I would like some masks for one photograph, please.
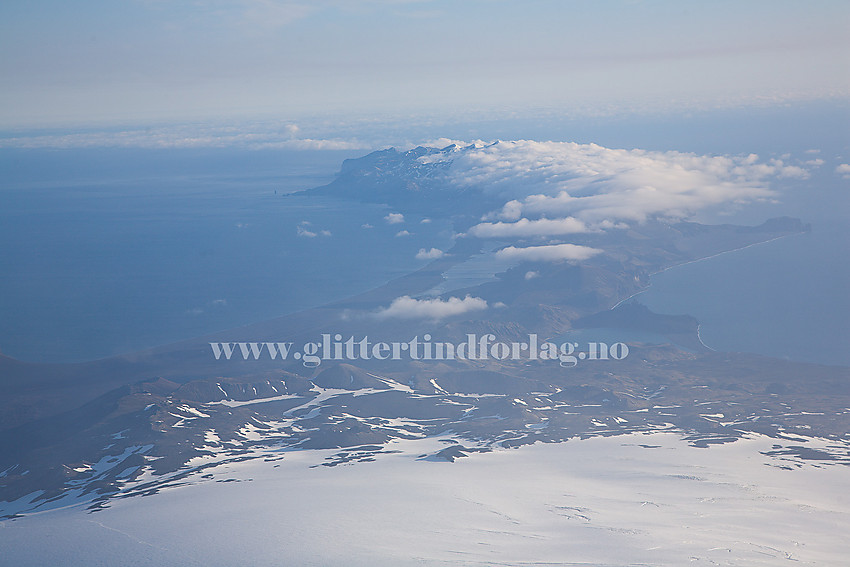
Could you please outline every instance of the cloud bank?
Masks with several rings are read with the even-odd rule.
[[[471,235],[481,237],[515,237],[556,236],[622,226],[622,222],[642,222],[651,218],[682,219],[708,207],[727,206],[772,198],[775,193],[767,185],[774,178],[806,178],[808,171],[774,158],[763,163],[755,153],[747,156],[702,156],[691,153],[612,149],[593,144],[518,140],[481,146],[471,146],[421,157],[421,162],[451,161],[448,173],[451,182],[464,187],[477,187],[486,193],[504,198],[504,206],[488,215],[484,221],[468,230]]]
[[[444,301],[439,298],[418,300],[406,295],[397,298],[392,301],[389,307],[379,310],[374,316],[379,319],[429,319],[438,320],[453,316],[471,312],[486,310],[489,306],[484,299],[468,295],[462,299],[455,297],[451,297]]]
[[[496,252],[496,257],[501,259],[525,261],[540,262],[554,262],[566,260],[575,261],[585,260],[602,252],[602,250],[594,248],[566,243],[567,244],[559,244],[538,246],[520,247],[510,246]]]
[[[235,122],[231,124],[188,125],[178,124],[160,127],[78,132],[59,134],[32,134],[0,138],[0,148],[24,148],[28,149],[49,148],[87,148],[116,147],[154,149],[228,148],[300,150],[366,150],[372,147],[372,143],[355,139],[299,137],[300,129],[298,125],[290,123],[257,124],[252,122],[244,123]]]
[[[545,219],[531,220],[523,218],[516,222],[498,222],[494,223],[486,222],[473,226],[468,232],[474,236],[483,238],[553,236],[585,232],[589,229],[585,223],[572,217],[557,219]]]

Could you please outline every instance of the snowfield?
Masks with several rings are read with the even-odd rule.
[[[153,495],[113,501],[108,509],[91,513],[79,506],[54,510],[0,522],[1,563],[23,567],[49,565],[222,566],[338,565],[342,566],[489,565],[679,566],[684,565],[843,565],[850,551],[850,480],[844,465],[765,456],[777,441],[755,434],[733,443],[702,448],[691,447],[673,432],[614,436],[497,450],[448,463],[420,458],[450,444],[447,438],[393,441],[375,461],[329,467],[318,464],[337,451],[288,451],[278,460],[258,460],[228,464],[203,471],[214,476]],[[830,443],[814,439],[806,443],[809,448]]]

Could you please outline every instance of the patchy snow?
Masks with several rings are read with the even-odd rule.
[[[414,390],[408,385],[402,384],[390,378],[384,377],[368,372],[366,374],[380,381],[386,385],[392,390],[401,391],[410,394],[414,393]]]
[[[175,409],[188,413],[197,417],[206,418],[210,417],[210,415],[204,413],[197,409],[185,404],[180,405]]]
[[[86,477],[71,480],[67,483],[70,485],[88,483],[99,476],[112,470],[118,466],[125,460],[132,455],[137,454],[143,454],[153,448],[152,444],[146,445],[137,445],[126,447],[120,454],[103,456],[97,463],[90,464],[86,464],[73,470],[78,473],[84,473]]]
[[[291,394],[285,394],[276,396],[255,399],[244,401],[225,400],[209,402],[205,405],[223,405],[231,408],[270,402],[277,401],[300,398],[302,396]]]

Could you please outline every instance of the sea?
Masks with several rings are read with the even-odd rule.
[[[272,318],[358,294],[422,267],[429,261],[415,258],[421,248],[447,249],[452,243],[449,222],[407,216],[403,222],[390,224],[383,218],[393,211],[385,206],[302,195],[298,192],[330,182],[345,158],[363,155],[363,151],[155,150],[98,148],[66,150],[0,150],[3,184],[0,190],[0,352],[21,360],[40,362],[70,362],[90,360],[140,350]]]
[[[670,314],[692,314],[700,322],[700,338],[705,345],[716,350],[755,353],[792,360],[833,365],[850,365],[850,298],[846,295],[850,285],[850,264],[846,259],[850,237],[846,226],[835,223],[816,223],[811,233],[790,236],[673,268],[653,276],[648,291],[633,298],[656,312]]]
[[[835,174],[835,158],[822,151],[803,155],[824,157],[826,164],[807,168],[811,174],[806,179],[780,180],[775,184],[776,197],[770,202],[750,205],[732,214],[702,214],[697,220],[710,224],[729,223],[755,226],[769,218],[783,216],[796,217],[811,225],[811,231],[781,238],[673,268],[653,276],[648,290],[635,298],[657,312],[671,314],[688,313],[700,321],[700,337],[706,345],[717,350],[754,353],[798,361],[835,365],[850,365],[850,252],[850,180]]]
[[[344,159],[362,156],[367,150],[299,150],[220,148],[152,149],[127,148],[21,149],[0,147],[0,352],[25,361],[74,362],[117,355],[252,323],[341,299],[375,287],[428,263],[415,257],[420,248],[447,250],[452,244],[452,226],[446,221],[409,216],[393,225],[384,218],[393,211],[386,206],[299,195],[300,191],[330,183]],[[799,361],[850,366],[850,261],[850,181],[835,173],[836,164],[850,162],[850,145],[833,124],[835,109],[818,106],[797,111],[732,112],[678,118],[541,121],[536,130],[527,123],[436,128],[460,139],[474,131],[486,139],[530,137],[597,142],[610,147],[640,147],[714,154],[757,151],[763,159],[784,159],[787,164],[822,159],[822,165],[809,165],[809,178],[778,180],[775,200],[727,211],[704,212],[695,221],[757,225],[770,217],[793,216],[813,225],[810,231],[667,270],[652,277],[649,289],[634,298],[660,313],[695,315],[703,342],[713,349],[756,353]],[[455,267],[436,294],[493,278],[473,261]],[[419,132],[423,140],[437,132]]]

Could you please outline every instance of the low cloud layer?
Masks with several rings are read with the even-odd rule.
[[[286,150],[364,150],[372,148],[375,144],[357,139],[300,137],[300,128],[294,124],[237,124],[231,125],[174,125],[155,128],[137,128],[118,131],[114,130],[75,132],[60,134],[33,134],[0,138],[0,148],[85,148],[116,147],[158,149],[215,148],[279,149]]]
[[[746,156],[702,156],[690,153],[611,149],[597,145],[560,142],[538,142],[521,140],[463,148],[422,157],[423,162],[452,161],[449,170],[450,181],[458,185],[480,187],[482,191],[505,198],[505,205],[468,231],[471,235],[481,237],[513,237],[556,236],[622,226],[622,222],[642,222],[650,218],[682,219],[708,207],[727,206],[774,198],[767,182],[776,178],[806,178],[808,171],[777,159],[762,161],[754,154]]]
[[[487,302],[483,299],[467,295],[463,299],[456,297],[451,297],[446,300],[438,298],[418,300],[406,295],[397,298],[392,301],[389,307],[380,310],[374,315],[379,319],[427,319],[438,320],[470,312],[481,311],[488,308]]]
[[[585,260],[593,256],[602,252],[602,250],[589,247],[570,244],[555,244],[550,245],[523,247],[510,246],[496,252],[496,257],[501,259],[510,260],[538,262],[553,262],[566,260],[575,261]]]
[[[544,236],[554,236],[585,232],[589,229],[585,223],[572,217],[558,219],[544,219],[531,220],[523,218],[516,222],[499,222],[493,223],[489,222],[481,223],[472,227],[469,231],[471,235],[481,238],[523,237]]]

